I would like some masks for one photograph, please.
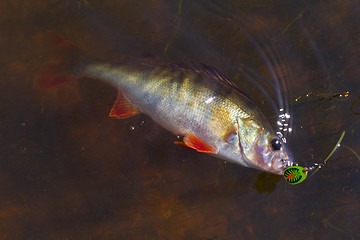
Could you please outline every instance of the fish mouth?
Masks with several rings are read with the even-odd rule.
[[[289,159],[285,159],[281,158],[283,159],[273,161],[270,167],[269,171],[280,175],[283,175],[284,170],[289,167],[294,165],[292,161]]]
[[[271,173],[279,175],[283,175],[284,170],[289,167],[294,165],[294,162],[287,156],[286,156],[279,158],[279,156],[272,156],[271,159],[269,159],[266,163],[262,157],[259,157],[255,163],[256,166],[255,167],[261,170]]]

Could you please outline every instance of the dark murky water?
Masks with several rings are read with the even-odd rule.
[[[4,1],[0,3],[0,48],[1,52],[0,113],[0,239],[307,239],[360,239],[360,172],[359,122],[360,102],[355,101],[360,95],[359,67],[360,59],[360,5],[358,1],[159,1],[100,1],[90,0],[68,1]],[[281,107],[285,105],[292,118],[292,133],[287,139],[294,156],[301,165],[308,165],[321,161],[329,154],[344,129],[346,134],[341,146],[325,167],[304,183],[292,187],[280,178],[236,165],[225,163],[205,154],[198,153],[173,144],[176,138],[142,114],[122,121],[107,117],[117,91],[97,80],[85,79],[44,90],[34,88],[34,77],[47,56],[44,38],[49,30],[57,32],[91,55],[112,61],[138,56],[144,51],[149,51],[169,62],[193,61],[214,65],[230,78],[260,106],[275,127],[277,119],[273,106]],[[344,91],[349,91],[349,97],[338,97]],[[292,103],[295,98],[311,94]]]

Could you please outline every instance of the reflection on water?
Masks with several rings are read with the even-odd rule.
[[[291,1],[135,1],[13,1],[1,1],[0,29],[1,67],[0,96],[0,234],[0,239],[354,239],[360,238],[359,153],[359,84],[360,4],[356,1],[297,2]],[[41,90],[34,88],[33,79],[48,54],[43,40],[47,30],[58,32],[93,56],[111,61],[120,61],[148,51],[163,58],[167,62],[200,62],[216,66],[258,104],[275,129],[281,107],[291,116],[288,126],[293,130],[286,137],[293,156],[300,165],[310,165],[326,158],[344,129],[346,134],[341,146],[325,167],[308,180],[296,186],[290,186],[280,178],[232,164],[174,145],[176,137],[161,128],[144,114],[119,121],[107,116],[116,96],[116,90],[96,80],[86,79],[64,84],[56,88]],[[348,97],[344,98],[338,95],[349,90]]]

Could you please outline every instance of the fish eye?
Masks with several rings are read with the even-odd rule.
[[[275,138],[271,140],[271,145],[274,151],[275,149],[276,151],[281,149],[282,145],[281,147],[281,141],[279,139]]]

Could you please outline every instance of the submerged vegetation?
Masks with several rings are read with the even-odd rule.
[[[360,112],[356,112],[354,109],[354,108],[356,104],[360,99],[360,96],[358,96],[355,101],[351,104],[351,112],[354,114],[360,115]]]

